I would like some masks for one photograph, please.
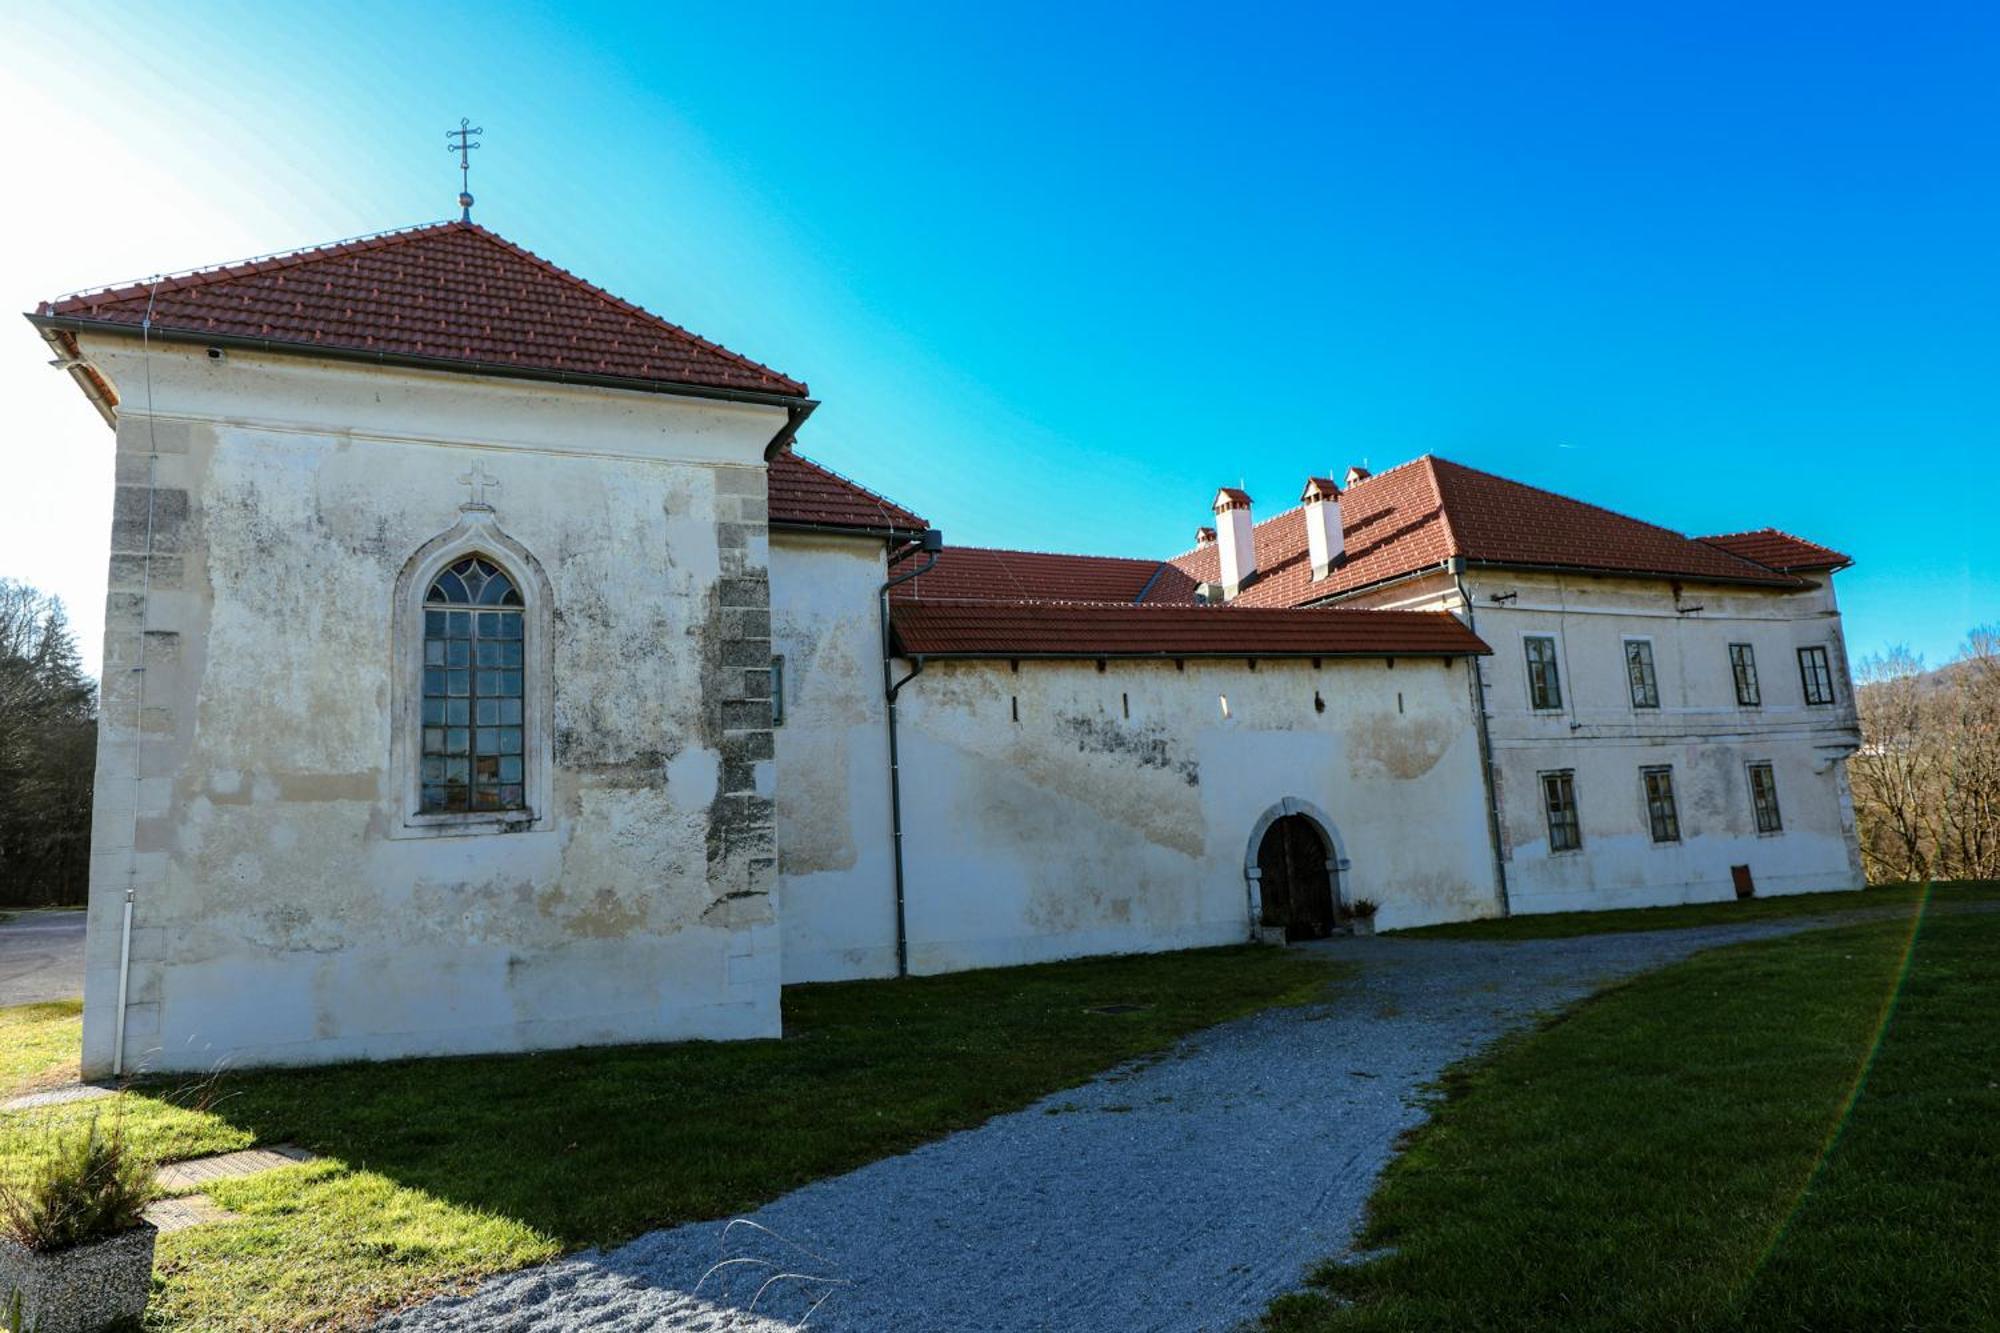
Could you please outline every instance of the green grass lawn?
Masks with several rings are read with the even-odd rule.
[[[0,1008],[0,1100],[77,1079],[81,1036],[81,999]]]
[[[1308,1002],[1337,974],[1321,957],[1244,948],[1075,962],[908,980],[795,987],[784,992],[785,1040],[598,1049],[531,1056],[434,1060],[232,1076],[210,1083],[144,1088],[116,1099],[0,1116],[0,1173],[20,1171],[45,1131],[105,1113],[119,1118],[142,1150],[164,1161],[261,1143],[296,1142],[324,1155],[322,1161],[215,1186],[210,1195],[244,1218],[162,1237],[151,1327],[179,1329],[291,1329],[354,1326],[376,1311],[579,1246],[618,1242],[656,1225],[736,1214],[806,1182],[861,1165],[1023,1105],[1200,1028],[1275,1004]],[[74,1059],[74,1008],[14,1018],[4,1035]],[[1107,1003],[1144,1006],[1115,1016],[1088,1012]],[[48,1063],[39,1056],[20,1060],[28,1074]]]
[[[2000,1324],[2000,913],[1936,914],[1823,931],[1714,951],[1610,990],[1452,1073],[1437,1111],[1383,1178],[1358,1247],[1389,1251],[1370,1263],[1322,1268],[1309,1292],[1282,1299],[1266,1317],[1266,1333],[1502,1328],[1744,1330],[1992,1329]]]
[[[1498,940],[1564,938],[1603,933],[1647,931],[1823,915],[1860,910],[1909,909],[1924,891],[1923,885],[1903,884],[1870,887],[1864,890],[1790,895],[1640,909],[1536,914],[1437,925],[1393,933],[1398,937]],[[1931,895],[1934,907],[1947,908],[1955,904],[2000,901],[2000,884],[1969,881],[1936,885]]]

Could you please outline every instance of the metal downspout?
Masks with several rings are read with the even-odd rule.
[[[942,533],[936,529],[927,529],[920,539],[920,548],[928,557],[919,567],[884,581],[878,595],[889,758],[897,977],[908,976],[908,948],[903,824],[901,807],[897,699],[901,689],[923,671],[923,657],[913,657],[913,668],[899,680],[893,677],[894,644],[892,640],[889,609],[890,589],[921,576],[935,565],[942,547]]]
[[[1512,915],[1505,861],[1502,850],[1501,824],[1482,668],[1479,657],[1468,657],[1468,665],[1472,680],[1472,695],[1478,726],[1478,740],[1496,885],[1502,916]],[[1449,562],[1456,589],[1460,597],[1468,630],[1477,633],[1475,608],[1464,579],[1465,563],[1462,557],[1454,557]]]

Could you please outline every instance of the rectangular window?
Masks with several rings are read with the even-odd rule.
[[[1671,766],[1642,768],[1641,772],[1652,840],[1656,843],[1678,842],[1680,834]]]
[[[1647,640],[1634,639],[1625,641],[1625,655],[1631,701],[1634,708],[1656,709],[1660,706],[1652,643]]]
[[[774,655],[772,659],[770,682],[772,721],[773,728],[783,726],[785,719],[785,658],[781,655]]]
[[[1752,645],[1745,643],[1731,643],[1728,648],[1737,704],[1743,707],[1758,707],[1761,702],[1757,673]]]
[[[1524,640],[1531,707],[1538,710],[1553,710],[1562,708],[1562,701],[1555,638],[1546,636],[1526,636]]]
[[[1757,829],[1758,833],[1776,833],[1781,831],[1782,825],[1772,764],[1767,762],[1749,764],[1748,773]]]
[[[1581,845],[1580,823],[1575,800],[1573,769],[1541,774],[1548,830],[1550,852],[1577,851]]]
[[[1810,646],[1798,649],[1798,656],[1805,701],[1809,705],[1832,705],[1835,701],[1828,651],[1824,646]]]

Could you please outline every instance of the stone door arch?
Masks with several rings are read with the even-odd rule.
[[[1349,865],[1341,853],[1337,829],[1324,812],[1297,798],[1288,798],[1264,812],[1253,829],[1246,848],[1245,872],[1252,937],[1264,930],[1282,930],[1287,941],[1322,938],[1334,932],[1346,919],[1340,875]]]

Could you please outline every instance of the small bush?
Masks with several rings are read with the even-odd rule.
[[[1349,915],[1356,918],[1371,919],[1376,915],[1380,906],[1371,899],[1361,898],[1351,902],[1348,907]]]
[[[152,1165],[133,1153],[119,1128],[101,1129],[95,1116],[83,1131],[57,1137],[26,1183],[0,1182],[0,1232],[31,1251],[56,1251],[112,1237],[141,1225],[143,1211],[155,1196]]]

